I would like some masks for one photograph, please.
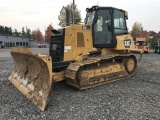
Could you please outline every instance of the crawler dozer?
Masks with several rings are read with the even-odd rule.
[[[69,25],[57,30],[52,30],[51,40],[49,50],[49,56],[45,55],[42,55],[38,53],[35,56],[28,48],[12,48],[11,54],[14,60],[14,69],[8,79],[14,86],[18,89],[40,109],[44,111],[47,104],[52,93],[52,82],[56,82],[64,80],[70,85],[81,90],[105,84],[111,82],[119,80],[133,75],[137,67],[137,60],[133,53],[133,52],[137,52],[142,53],[142,51],[135,49],[134,42],[131,36],[128,32],[126,24],[126,19],[128,18],[128,14],[126,11],[112,7],[107,7],[94,6],[86,9],[87,14],[84,23],[72,24]]]

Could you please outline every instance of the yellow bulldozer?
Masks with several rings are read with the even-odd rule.
[[[137,60],[133,53],[136,52],[143,53],[139,50],[135,50],[134,42],[131,36],[128,32],[126,23],[126,19],[128,19],[128,14],[126,11],[112,7],[107,7],[94,6],[86,9],[86,16],[84,24],[71,24],[60,29],[56,30],[52,30],[51,40],[49,48],[49,56],[45,55],[42,55],[38,53],[35,56],[28,48],[12,48],[11,54],[14,60],[14,69],[8,79],[11,83],[29,99],[40,109],[44,111],[49,99],[52,92],[52,83],[64,80],[70,85],[81,90],[101,85],[131,76],[135,71],[137,67]]]

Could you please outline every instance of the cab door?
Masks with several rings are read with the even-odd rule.
[[[100,9],[96,12],[96,16],[95,19],[93,23],[93,35],[94,47],[105,47],[109,48],[107,47],[111,48],[116,46],[116,40],[113,35],[112,18],[111,20],[112,12],[111,14],[110,9]]]

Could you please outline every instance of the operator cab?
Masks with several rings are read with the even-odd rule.
[[[129,34],[128,33],[128,31],[126,23],[126,19],[128,19],[128,17],[127,12],[126,12],[123,10],[111,7],[104,7],[94,6],[90,8],[88,8],[86,9],[87,15],[86,13],[85,24],[91,24],[92,26],[93,44],[94,47],[99,48],[115,48],[117,44],[116,36],[121,35]]]

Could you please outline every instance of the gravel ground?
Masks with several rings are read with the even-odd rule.
[[[145,120],[147,119],[152,120],[156,120],[160,119],[160,58],[160,54],[148,53],[150,54],[144,54],[141,62],[138,66],[137,71],[132,77],[121,80],[116,82],[93,88],[82,91],[78,91],[78,90],[68,85],[64,82],[54,83],[53,94],[51,99],[44,112],[42,112],[36,107],[7,80],[7,78],[10,74],[13,68],[13,62],[11,57],[0,57],[0,120],[23,120],[21,119],[34,120],[40,119],[47,120],[63,120],[61,119],[68,120],[126,120],[130,119],[137,120]]]

